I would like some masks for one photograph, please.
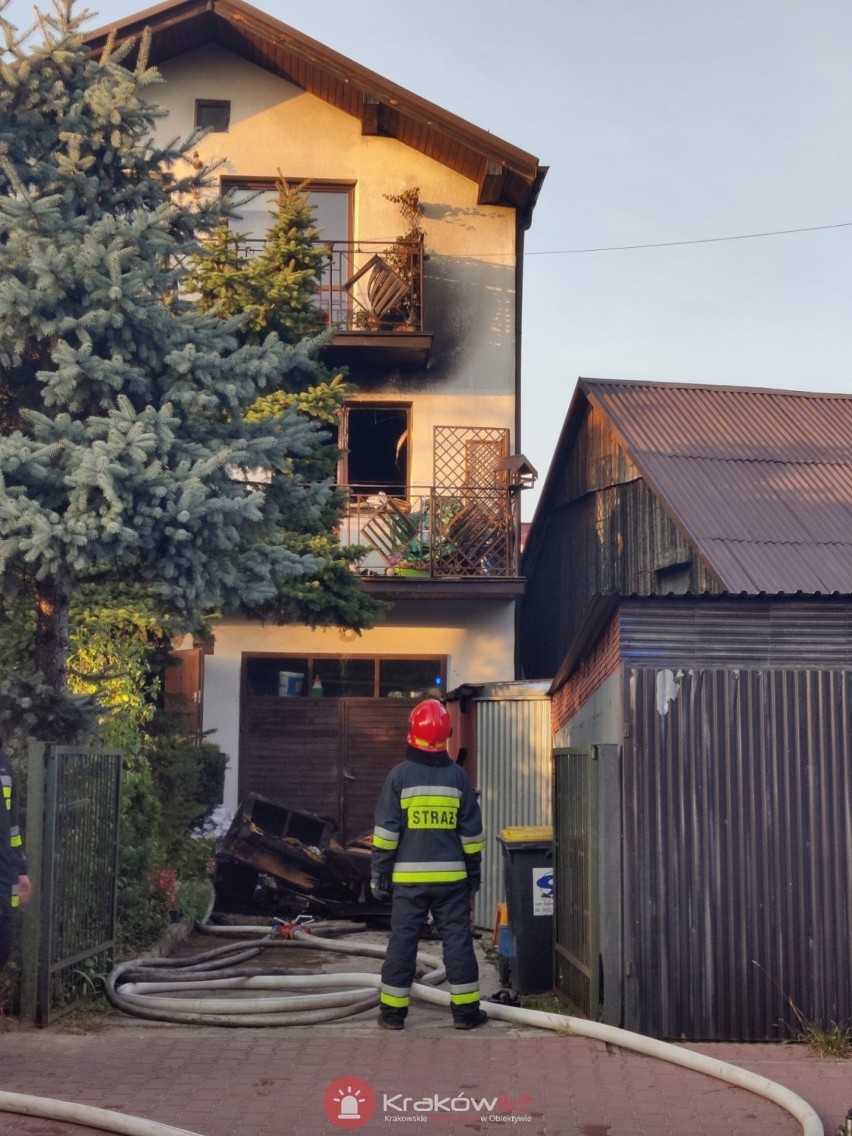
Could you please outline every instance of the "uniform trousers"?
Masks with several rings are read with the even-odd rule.
[[[470,925],[470,894],[466,880],[457,882],[411,885],[394,885],[391,915],[391,935],[381,972],[382,985],[407,991],[414,980],[420,935],[430,911],[443,948],[443,959],[452,998],[454,989],[471,991],[476,990],[479,978]],[[460,1021],[477,1016],[479,1005],[477,990],[477,1000],[452,1005],[453,1020]],[[382,1013],[387,1016],[405,1019],[407,1007],[393,1009],[383,1006]]]

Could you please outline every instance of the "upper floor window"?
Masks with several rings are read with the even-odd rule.
[[[341,416],[341,426],[338,442],[345,452],[339,473],[339,483],[348,486],[355,496],[383,493],[395,497],[407,497],[409,477],[408,464],[411,409],[409,405],[358,402],[345,404]]]
[[[197,99],[195,103],[195,129],[208,129],[214,132],[227,132],[229,128],[231,105],[230,100]]]
[[[222,190],[231,192],[239,217],[234,226],[238,231],[253,240],[263,240],[275,219],[278,202],[278,195],[275,178],[224,178],[222,182]],[[353,185],[342,183],[302,182],[292,179],[291,184],[305,184],[309,204],[313,207],[315,225],[320,230],[323,241],[347,242],[351,239]]]

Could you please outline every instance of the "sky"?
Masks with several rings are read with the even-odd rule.
[[[524,519],[531,516],[579,376],[852,393],[852,3],[839,0],[427,0],[408,7],[396,0],[325,0],[317,4],[254,0],[254,5],[413,92],[533,154],[549,168],[525,243],[521,449],[539,472],[538,489],[524,493]],[[149,6],[130,0],[91,0],[93,28]],[[32,14],[32,0],[11,0],[5,15],[21,28]]]

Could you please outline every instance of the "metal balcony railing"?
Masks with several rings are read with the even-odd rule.
[[[353,494],[340,533],[342,544],[361,546],[366,550],[356,567],[364,575],[419,576],[429,578],[505,578],[518,576],[518,561],[515,537],[517,517],[517,496],[504,486],[477,486],[476,485],[413,487],[406,497],[393,496],[381,491]]]
[[[424,249],[422,236],[417,242],[328,242],[327,259],[318,294],[319,306],[329,324],[335,324],[346,330],[416,332],[424,331],[423,298]]]
[[[318,326],[335,326],[344,331],[383,332],[422,332],[425,328],[423,317],[424,244],[422,236],[417,242],[388,241],[322,242],[326,255],[315,299],[319,312]],[[234,248],[239,255],[247,258],[259,255],[267,244],[266,239],[234,239]]]

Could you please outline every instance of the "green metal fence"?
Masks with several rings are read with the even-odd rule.
[[[24,1021],[44,1026],[77,1007],[97,986],[97,976],[106,974],[112,966],[115,937],[122,751],[31,743],[28,768],[26,845],[36,896],[24,911],[21,1013]]]
[[[597,960],[598,949],[596,921],[597,861],[597,766],[593,749],[556,749],[554,755],[555,873],[558,891],[555,913],[556,986],[580,1012],[589,1017],[597,1016],[599,998]]]

